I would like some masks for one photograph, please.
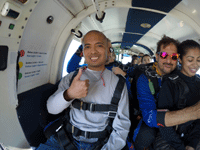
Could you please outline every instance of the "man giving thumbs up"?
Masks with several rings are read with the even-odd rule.
[[[105,68],[105,66],[109,53],[108,41],[105,35],[98,31],[94,30],[87,33],[82,40],[83,50],[83,55],[88,66],[88,68],[84,70],[80,68],[78,73],[71,82],[74,72],[72,72],[63,78],[60,83],[58,89],[47,101],[47,108],[49,113],[56,114],[60,113],[67,108],[70,109],[69,114],[69,121],[56,130],[56,135],[54,135],[47,141],[51,148],[58,149],[72,149],[67,147],[66,141],[70,139],[70,142],[74,145],[75,149],[94,150],[102,149],[103,150],[122,150],[126,144],[126,140],[129,130],[130,125],[129,116],[128,95],[126,85],[122,77],[118,77],[112,72]],[[69,134],[71,138],[62,138]],[[61,134],[63,128],[65,132]]]

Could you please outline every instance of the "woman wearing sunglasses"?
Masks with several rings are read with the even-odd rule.
[[[196,42],[192,40],[186,40],[179,45],[178,50],[178,54],[173,54],[169,56],[166,52],[159,52],[160,57],[164,59],[170,56],[173,60],[177,60],[178,56],[181,64],[181,70],[172,75],[165,80],[164,81],[161,89],[159,95],[158,108],[163,109],[167,109],[171,111],[179,110],[180,109],[191,106],[197,103],[200,99],[200,77],[196,73],[200,68],[200,45]],[[192,121],[173,127],[167,127],[159,128],[162,139],[166,140],[168,144],[172,147],[177,150],[197,150],[197,146],[200,141],[200,119]],[[180,86],[179,82],[184,82],[184,86]]]

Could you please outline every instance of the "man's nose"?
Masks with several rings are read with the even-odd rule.
[[[96,53],[96,51],[97,51],[95,46],[94,45],[91,49],[91,53]]]
[[[166,62],[169,64],[170,64],[172,60],[171,56],[169,56],[166,58]]]

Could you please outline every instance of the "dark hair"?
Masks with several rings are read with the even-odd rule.
[[[186,56],[186,52],[187,53],[189,49],[193,49],[196,48],[200,49],[200,46],[196,41],[192,40],[185,40],[187,41],[183,41],[178,47],[178,53],[180,54],[180,58],[182,61],[182,58],[185,54]]]
[[[132,55],[132,63],[134,63],[134,60],[137,59],[138,56],[136,55]]]
[[[171,44],[174,44],[177,48],[178,50],[179,41],[169,37],[165,35],[164,35],[160,41],[158,41],[157,46],[157,52],[160,52],[162,44],[163,45],[163,49],[164,48]]]
[[[142,57],[141,62],[143,62],[143,58],[147,56],[151,58],[150,55],[146,54],[143,56]]]

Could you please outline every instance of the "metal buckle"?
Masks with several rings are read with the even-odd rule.
[[[72,124],[72,135],[74,132],[74,126]]]
[[[118,113],[114,111],[109,111],[108,113],[108,117],[113,118],[115,118],[116,115]],[[111,113],[116,114],[114,116],[109,115],[111,114],[113,114]]]
[[[56,130],[57,133],[63,126],[63,124],[61,124]]]
[[[81,101],[80,107],[80,111],[82,109],[83,101]]]
[[[93,103],[91,103],[90,106],[90,111],[94,111],[92,109]]]
[[[85,138],[88,138],[88,133],[89,132],[85,131]]]

